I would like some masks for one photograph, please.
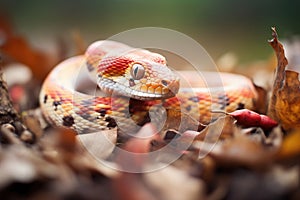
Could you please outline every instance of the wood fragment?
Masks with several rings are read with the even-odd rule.
[[[6,124],[8,123],[12,124],[14,122],[19,122],[21,121],[19,116],[12,104],[11,100],[9,96],[7,83],[6,82],[3,78],[3,73],[1,68],[0,71],[0,125]],[[0,67],[2,67],[2,62],[0,57]]]

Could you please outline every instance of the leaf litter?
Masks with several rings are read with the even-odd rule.
[[[285,70],[287,63],[283,47],[279,41],[276,31],[272,29],[273,38],[270,43],[274,50],[278,61],[271,97],[267,99],[270,85],[261,85],[257,87],[259,99],[255,104],[258,115],[277,121],[280,126],[268,128],[255,123],[247,124],[247,120],[241,125],[235,114],[224,115],[214,122],[208,125],[199,124],[187,116],[182,119],[185,125],[181,130],[176,130],[179,121],[168,119],[164,131],[156,131],[152,124],[144,125],[137,135],[148,135],[147,139],[135,138],[127,138],[121,141],[116,130],[77,136],[75,132],[65,129],[54,129],[47,127],[41,118],[38,110],[27,111],[33,107],[19,107],[22,114],[22,125],[27,132],[22,134],[16,134],[15,124],[5,124],[1,126],[0,161],[0,193],[2,198],[10,198],[35,199],[39,198],[64,199],[69,198],[88,199],[221,199],[297,199],[300,195],[299,183],[300,165],[299,161],[300,153],[299,120],[297,115],[299,107],[298,99],[299,89],[298,72]],[[28,41],[24,37],[17,34],[5,19],[1,16],[0,27],[5,36],[0,46],[1,57],[5,58],[3,66],[13,62],[24,64],[32,71],[34,80],[41,81],[50,69],[57,62],[65,57],[64,50],[69,48],[61,42],[60,50],[61,54],[59,58],[37,49],[33,49]],[[124,158],[120,149],[128,152],[140,154],[154,152],[160,153],[156,161],[160,163],[169,163],[170,157],[180,155],[172,163],[159,170],[147,173],[136,173],[114,170],[114,168],[125,169],[130,166],[138,170],[144,170],[149,164],[149,158],[132,156]],[[76,52],[82,52],[84,44],[80,34],[74,32]],[[270,60],[258,66],[271,75]],[[238,70],[236,61],[230,64],[230,71]],[[166,111],[171,118],[179,114],[173,111]],[[269,109],[266,116],[267,104]],[[27,89],[24,93],[30,93]],[[193,126],[193,130],[188,129]]]

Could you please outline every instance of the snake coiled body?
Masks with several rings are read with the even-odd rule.
[[[211,121],[211,110],[233,111],[240,108],[252,108],[256,93],[250,80],[240,75],[210,72],[202,73],[204,80],[215,81],[219,84],[205,86],[202,80],[190,80],[190,74],[174,72],[169,69],[163,56],[146,50],[133,48],[121,43],[110,41],[97,41],[89,46],[85,54],[67,59],[54,68],[45,80],[40,93],[40,103],[42,112],[49,123],[55,126],[63,126],[71,128],[80,133],[87,133],[119,127],[126,131],[134,132],[139,125],[145,123],[145,119],[152,119],[151,113],[158,113],[163,109],[178,110],[205,124]],[[190,87],[180,86],[180,80],[185,79],[186,82],[196,82]],[[160,117],[154,117],[159,121]]]

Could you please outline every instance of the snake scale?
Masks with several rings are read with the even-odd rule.
[[[141,125],[149,119],[149,113],[153,107],[158,114],[161,108],[182,111],[202,123],[210,123],[211,119],[211,109],[224,110],[229,112],[241,108],[253,108],[253,100],[257,95],[251,81],[244,76],[227,73],[207,72],[203,73],[204,78],[213,82],[216,77],[221,77],[222,84],[207,87],[202,83],[196,83],[204,81],[189,78],[190,74],[173,72],[166,64],[166,60],[162,55],[142,49],[134,48],[118,42],[105,40],[92,43],[87,49],[84,55],[76,56],[63,61],[54,68],[43,83],[40,94],[40,103],[42,112],[46,119],[51,125],[68,127],[73,129],[79,134],[120,127],[124,130],[135,131],[136,124]],[[179,86],[183,76],[193,82],[197,85],[187,88]]]

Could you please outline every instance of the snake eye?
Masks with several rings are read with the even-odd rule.
[[[145,68],[141,65],[142,64],[136,63],[132,65],[131,71],[131,75],[133,79],[138,80],[144,77],[145,73]]]

